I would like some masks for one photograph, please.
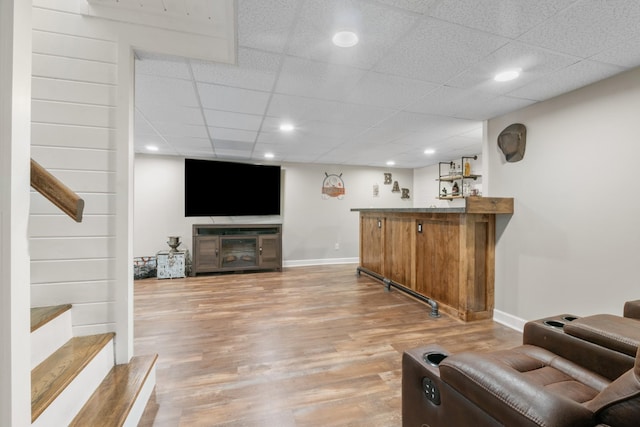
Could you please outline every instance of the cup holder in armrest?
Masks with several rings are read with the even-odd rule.
[[[564,325],[566,325],[562,322],[554,320],[547,320],[543,322],[545,324],[552,327],[559,328],[563,328]]]
[[[562,319],[569,322],[573,321],[579,318],[576,316],[564,316]]]
[[[423,354],[423,360],[427,363],[433,366],[439,366],[439,364],[449,355],[439,352],[427,352]]]

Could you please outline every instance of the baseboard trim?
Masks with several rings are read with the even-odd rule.
[[[506,313],[496,309],[493,309],[493,320],[498,323],[502,324],[510,328],[518,331],[523,332],[526,321],[527,320],[519,318],[508,313]]]
[[[320,259],[293,260],[285,261],[283,263],[283,267],[292,267],[315,266],[322,265],[345,264],[355,264],[359,263],[359,257],[353,258],[342,258]]]

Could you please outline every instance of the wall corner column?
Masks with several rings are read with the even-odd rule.
[[[116,186],[116,278],[115,305],[116,335],[115,339],[116,363],[120,364],[129,362],[133,354],[134,342],[133,323],[133,210],[134,188],[133,183],[134,147],[133,138],[134,116],[134,55],[133,50],[128,40],[120,40],[118,48],[118,89],[116,121],[117,125]]]
[[[30,201],[31,88],[32,46],[32,3],[19,0],[0,0],[0,230],[0,425],[18,427],[31,425],[30,383],[30,265],[28,245],[28,224]]]

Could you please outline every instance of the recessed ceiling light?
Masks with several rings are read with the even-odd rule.
[[[435,149],[425,149],[424,152],[424,154],[429,155],[435,154]]]
[[[333,36],[332,40],[335,45],[339,47],[351,47],[356,45],[359,41],[358,37],[354,32],[350,31],[339,31]]]
[[[504,82],[508,81],[513,80],[519,77],[521,71],[522,71],[519,67],[515,69],[507,70],[503,72],[499,73],[495,75],[494,80],[498,82]]]
[[[386,165],[390,166],[394,166],[395,164],[395,162],[390,160],[391,161],[387,161],[386,164]]]
[[[288,123],[282,123],[279,128],[280,130],[285,132],[289,132],[294,130],[294,126],[292,124]]]
[[[264,156],[265,158],[270,159],[274,158],[274,154],[272,153],[265,153]]]
[[[153,145],[146,145],[145,148],[146,150],[155,152],[159,150],[159,148],[157,146]]]

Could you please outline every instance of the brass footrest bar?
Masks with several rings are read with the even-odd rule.
[[[429,298],[412,290],[381,275],[365,268],[358,266],[357,271],[358,277],[361,273],[361,272],[373,277],[383,282],[387,291],[394,287],[401,291],[402,291],[428,304],[431,308],[430,317],[434,317],[436,318],[440,317],[438,305],[436,301]]]

